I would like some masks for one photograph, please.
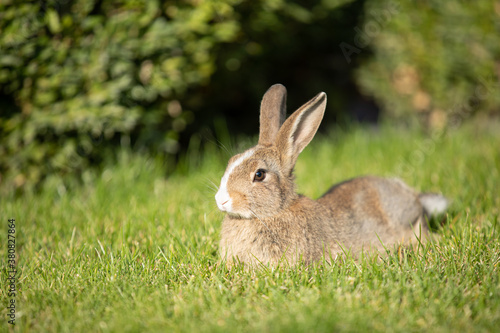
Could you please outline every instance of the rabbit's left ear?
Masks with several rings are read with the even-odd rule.
[[[291,115],[282,126],[278,133],[277,138],[275,143],[279,152],[283,166],[287,172],[291,173],[299,154],[310,142],[316,133],[322,120],[326,106],[327,97],[325,93],[321,92]]]
[[[275,84],[268,89],[264,95],[261,103],[260,116],[260,131],[258,144],[263,145],[272,145],[275,141],[276,137],[281,126],[285,120],[286,112],[286,88],[280,84]]]

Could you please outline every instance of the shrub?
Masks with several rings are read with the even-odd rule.
[[[96,1],[76,0],[35,1],[3,1],[0,5],[0,97],[4,105],[0,119],[0,173],[17,187],[36,184],[48,175],[79,174],[114,151],[118,145],[126,145],[131,141],[139,148],[154,144],[157,151],[169,154],[177,153],[179,134],[193,118],[192,112],[185,110],[179,100],[189,88],[207,83],[214,70],[215,45],[232,40],[238,32],[238,24],[233,6],[240,0],[176,2],[144,1],[126,0],[119,2],[108,0]]]
[[[475,113],[496,111],[500,110],[499,82],[500,78],[500,5],[497,1],[482,1],[428,0],[415,2],[409,1],[397,2],[386,0],[372,0],[366,2],[364,25],[360,29],[358,51],[367,46],[373,49],[374,55],[370,60],[361,65],[357,73],[357,81],[367,94],[375,97],[389,117],[402,118],[419,118],[431,127],[441,127],[452,124],[456,125]],[[387,10],[392,7],[393,13]]]

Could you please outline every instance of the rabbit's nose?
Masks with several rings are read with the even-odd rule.
[[[230,202],[230,198],[228,193],[226,192],[228,191],[219,190],[216,195],[215,197],[218,208],[222,211],[227,211],[229,210],[231,205]]]

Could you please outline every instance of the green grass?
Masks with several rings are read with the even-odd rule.
[[[441,192],[454,200],[444,223],[436,232],[442,236],[437,244],[428,244],[419,252],[393,253],[383,260],[365,258],[357,262],[348,258],[332,266],[286,267],[248,272],[240,269],[228,270],[220,264],[217,252],[219,231],[223,215],[215,209],[213,183],[218,184],[229,155],[210,147],[200,158],[193,152],[176,174],[167,178],[161,160],[122,153],[118,163],[107,166],[101,174],[87,173],[85,185],[70,191],[55,182],[38,195],[30,195],[17,199],[1,197],[2,240],[7,239],[7,218],[15,218],[19,276],[18,282],[16,330],[23,332],[144,332],[253,331],[257,332],[320,331],[328,332],[389,331],[407,332],[416,331],[448,332],[467,331],[494,331],[500,327],[499,219],[500,195],[500,124],[476,123],[433,139],[414,131],[385,127],[376,132],[363,129],[354,129],[316,138],[299,159],[296,172],[300,192],[316,198],[333,183],[362,174],[398,176],[420,190]],[[0,251],[2,260],[0,326],[1,331],[8,331],[7,319],[6,242],[2,241]]]

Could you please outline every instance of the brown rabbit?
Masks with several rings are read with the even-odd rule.
[[[224,219],[221,232],[220,253],[230,266],[234,259],[248,264],[275,264],[285,258],[288,263],[294,264],[302,258],[307,264],[324,258],[328,261],[345,251],[357,252],[370,249],[379,249],[403,241],[409,241],[428,237],[428,228],[425,216],[446,210],[447,201],[443,196],[435,194],[419,194],[400,180],[379,178],[370,176],[352,179],[333,186],[329,191],[316,201],[296,193],[295,188],[293,170],[299,154],[313,138],[323,117],[326,104],[326,94],[322,92],[296,111],[285,122],[286,106],[286,88],[276,83],[264,95],[261,105],[259,142],[256,146],[230,159],[215,198],[220,210],[227,213]]]

